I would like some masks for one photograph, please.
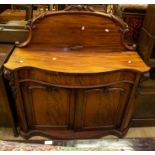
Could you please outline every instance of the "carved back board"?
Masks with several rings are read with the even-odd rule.
[[[29,36],[25,42],[21,43],[17,43],[17,46],[22,47],[26,46],[29,48],[40,48],[53,49],[58,48],[64,50],[91,50],[96,49],[94,50],[109,51],[115,51],[134,50],[134,46],[129,46],[125,43],[124,39],[124,35],[128,30],[128,25],[112,15],[105,14],[97,12],[91,9],[87,8],[79,10],[74,8],[69,8],[65,10],[52,13],[46,13],[41,15],[37,18],[31,21],[27,26],[29,30]]]

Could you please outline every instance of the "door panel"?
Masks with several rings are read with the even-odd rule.
[[[27,120],[29,127],[38,129],[41,128],[68,128],[69,126],[70,102],[70,93],[71,92],[66,89],[58,88],[50,86],[42,85],[34,83],[31,83],[27,84],[22,84],[22,93],[24,104],[26,111]]]
[[[89,89],[81,91],[78,95],[79,100],[77,105],[79,105],[76,112],[78,116],[76,119],[78,125],[76,127],[79,129],[84,129],[101,128],[110,129],[115,128],[120,124],[125,105],[127,103],[127,99],[129,94],[128,91],[130,86],[126,85],[123,88],[121,84],[120,86],[114,85],[114,86],[95,89]],[[79,96],[83,96],[80,99]]]

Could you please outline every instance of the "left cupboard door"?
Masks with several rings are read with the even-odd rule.
[[[23,104],[25,110],[25,114],[28,126],[28,128],[33,130],[54,129],[70,129],[72,125],[72,121],[74,113],[73,108],[74,110],[72,103],[72,94],[71,96],[72,91],[64,88],[55,87],[38,83],[34,82],[25,82],[21,84],[20,83],[20,87]]]

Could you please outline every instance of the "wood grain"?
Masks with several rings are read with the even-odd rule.
[[[93,47],[98,48],[104,50],[110,50],[114,49],[114,51],[125,50],[132,50],[136,47],[127,45],[124,39],[124,34],[128,31],[128,27],[126,23],[125,23],[120,19],[112,15],[104,14],[106,13],[93,12],[84,10],[80,11],[71,11],[62,11],[50,13],[44,13],[39,16],[27,24],[33,29],[33,34],[29,28],[29,36],[33,35],[34,38],[28,37],[26,41],[17,46],[22,46],[38,47],[38,43],[40,47],[45,47],[45,46],[49,48],[54,47],[59,48],[57,47],[70,48],[80,46],[83,48]]]
[[[127,132],[134,107],[134,97],[140,75],[146,72],[150,69],[142,60],[136,51],[127,51],[128,47],[123,42],[122,34],[126,33],[127,27],[120,20],[112,16],[88,11],[66,11],[49,14],[45,14],[32,21],[30,28],[34,28],[27,41],[23,43],[24,48],[16,48],[6,64],[4,64],[6,73],[14,76],[7,80],[14,81],[12,88],[16,90],[14,93],[20,122],[20,133],[23,137],[28,138],[35,135],[41,135],[53,138],[69,139],[86,138],[91,138],[98,137],[102,135],[113,134],[121,137]]]
[[[134,84],[135,78],[136,77],[135,74],[129,71],[124,71],[126,70],[105,73],[99,74],[101,73],[91,74],[78,74],[72,73],[74,74],[62,73],[54,72],[50,71],[46,71],[35,68],[30,68],[22,68],[18,69],[17,74],[19,83],[30,82],[36,82],[44,85],[48,85],[57,87],[66,88],[95,88],[104,86],[108,86],[113,84],[117,84],[122,82],[132,84]]]
[[[62,89],[51,87],[44,85],[45,86],[35,83],[30,82],[32,83],[26,83],[22,84],[22,94],[24,101],[24,105],[28,122],[28,126],[32,129],[52,128],[63,129],[67,129],[69,125],[68,121],[69,121],[69,111],[74,109],[70,109],[70,102],[69,100],[71,91],[69,91]],[[40,94],[39,99],[38,101],[38,94]]]
[[[31,66],[37,68],[50,71],[62,72],[71,73],[95,73],[112,71],[125,69],[129,70],[133,70],[139,72],[147,72],[149,69],[149,67],[145,65],[145,64],[140,57],[136,52],[123,51],[119,52],[103,52],[95,51],[95,49],[91,49],[90,51],[68,51],[52,50],[54,51],[48,50],[44,50],[44,51],[39,49],[37,50],[25,48],[19,49],[21,48],[16,48],[11,56],[9,60],[4,66],[10,70],[14,70],[18,68]]]
[[[111,129],[116,128],[120,125],[122,117],[123,112],[125,107],[125,103],[128,103],[127,99],[130,94],[130,91],[132,86],[128,84],[124,83],[120,83],[122,84],[115,84],[108,87],[100,87],[102,88],[92,89],[82,90],[78,93],[76,106],[77,110],[75,114],[81,116],[81,120],[78,125],[78,128],[84,130],[107,129]]]

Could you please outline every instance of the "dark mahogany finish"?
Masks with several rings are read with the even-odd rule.
[[[123,39],[124,34],[127,30],[126,24],[122,23],[115,17],[104,14],[97,13],[90,9],[84,7],[84,11],[79,11],[71,7],[62,12],[46,14],[34,20],[27,26],[29,30],[29,36],[25,42],[17,44],[18,48],[16,48],[8,61],[5,65],[4,75],[6,79],[10,80],[16,102],[16,107],[18,112],[20,129],[20,133],[23,137],[28,138],[34,135],[41,135],[61,139],[68,139],[91,138],[100,137],[109,134],[113,134],[121,137],[127,132],[134,107],[135,90],[137,86],[141,74],[150,70],[143,62],[139,56],[135,51],[126,51],[135,48],[127,45]]]

